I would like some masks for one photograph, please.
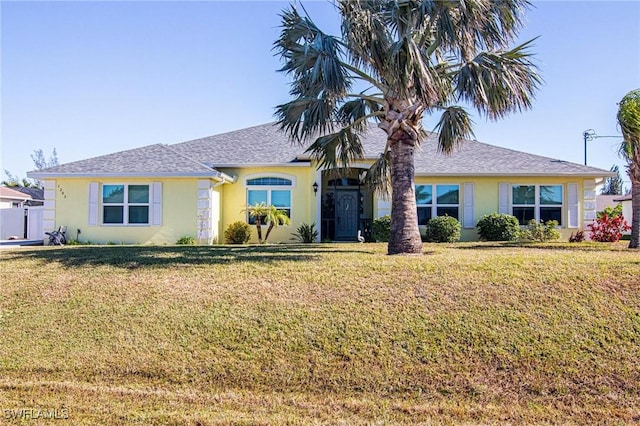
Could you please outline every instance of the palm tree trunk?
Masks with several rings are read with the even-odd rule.
[[[640,178],[632,181],[632,212],[631,235],[631,239],[628,247],[630,248],[639,249],[640,231]]]
[[[267,229],[267,230],[264,241],[266,243],[271,232],[274,227],[274,225],[273,221],[272,221]]]
[[[256,219],[256,226],[259,243],[262,243],[262,233],[261,224],[261,220],[259,216],[257,216]]]
[[[422,254],[422,243],[418,226],[418,222],[414,183],[414,156],[417,140],[406,140],[390,141],[391,163],[392,200],[391,213],[391,233],[388,245],[388,254]]]

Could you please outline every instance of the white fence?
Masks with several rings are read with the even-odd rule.
[[[0,209],[0,240],[6,240],[13,237],[21,239],[26,238],[32,240],[44,239],[43,220],[43,207],[37,207]]]

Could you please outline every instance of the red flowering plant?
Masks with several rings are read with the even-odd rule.
[[[631,228],[622,214],[622,205],[618,204],[615,208],[609,207],[602,211],[597,213],[596,219],[593,223],[589,224],[590,232],[590,239],[594,241],[603,242],[618,242],[622,236],[622,232],[630,230]]]

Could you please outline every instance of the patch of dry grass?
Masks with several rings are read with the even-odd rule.
[[[151,424],[371,424],[476,424],[480,423],[545,424],[629,423],[640,421],[640,257],[622,245],[554,244],[519,246],[496,244],[425,245],[426,256],[385,256],[385,245],[325,244],[248,247],[81,247],[25,249],[1,252],[2,282],[0,289],[0,409],[66,407],[74,424],[146,423]]]

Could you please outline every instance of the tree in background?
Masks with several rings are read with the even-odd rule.
[[[35,166],[35,170],[40,171],[52,167],[59,166],[56,149],[54,148],[51,155],[48,160],[46,158],[42,149],[34,150],[34,152],[31,156]],[[16,187],[20,186],[25,187],[32,187],[43,188],[43,182],[37,179],[19,178],[6,169],[4,169],[4,173],[7,177],[7,179],[3,180],[1,184],[8,187]]]
[[[613,165],[609,171],[617,173],[615,177],[608,177],[605,181],[604,185],[601,192],[601,195],[623,195],[623,181],[620,175],[619,167],[617,165]]]
[[[378,193],[391,194],[391,233],[388,245],[388,254],[421,253],[422,245],[418,225],[414,186],[414,152],[427,136],[422,125],[424,115],[440,114],[436,128],[440,152],[449,153],[464,140],[473,136],[471,117],[460,103],[472,106],[482,115],[494,120],[531,107],[534,93],[541,81],[531,61],[530,41],[514,48],[509,47],[522,25],[522,16],[529,3],[525,0],[418,1],[414,0],[388,1],[340,0],[336,4],[341,15],[341,36],[336,37],[323,33],[307,15],[301,16],[294,5],[283,12],[281,35],[274,45],[284,64],[281,71],[293,77],[290,93],[295,99],[276,108],[278,123],[294,142],[304,145],[312,142],[308,150],[321,167],[337,170],[348,168],[351,162],[362,159],[364,150],[360,137],[367,129],[367,120],[374,120],[387,137],[386,146],[364,178]],[[368,87],[361,91],[353,90],[354,82]]]
[[[26,178],[20,178],[14,175],[8,170],[4,168],[4,173],[6,177],[0,184],[7,187],[38,187],[37,183],[33,180]]]
[[[627,171],[631,181],[632,208],[631,240],[628,248],[639,248],[640,232],[640,89],[636,89],[626,94],[619,104],[619,109],[617,115],[617,120],[622,130],[623,138],[619,151],[621,157],[625,159],[627,163]]]

